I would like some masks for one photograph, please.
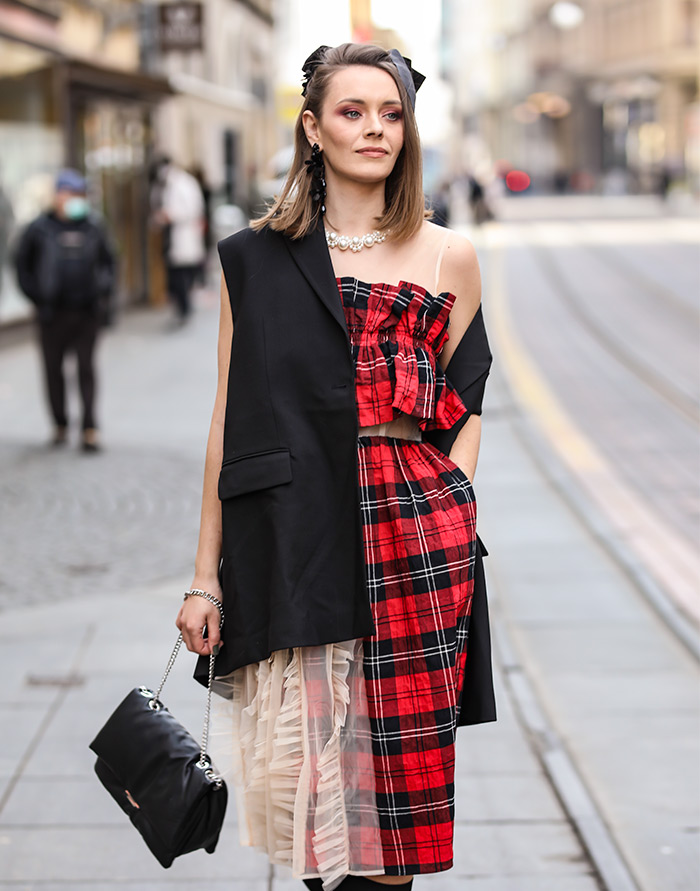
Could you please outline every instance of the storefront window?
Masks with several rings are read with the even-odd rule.
[[[51,199],[54,178],[62,160],[63,144],[62,134],[55,115],[49,55],[19,43],[0,38],[0,323],[30,315],[30,305],[19,292],[11,262],[11,254],[19,231],[48,206]]]
[[[82,152],[90,185],[92,203],[109,222],[110,233],[120,257],[120,290],[129,301],[145,300],[148,292],[146,247],[148,238],[147,217],[148,212],[147,151],[149,140],[148,116],[146,109],[135,103],[123,104],[105,100],[92,100],[87,103],[82,116]]]

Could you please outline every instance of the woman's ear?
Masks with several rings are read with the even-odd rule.
[[[322,151],[323,147],[320,142],[320,136],[319,132],[318,121],[313,112],[307,110],[303,112],[302,121],[305,133],[310,145],[317,143]]]

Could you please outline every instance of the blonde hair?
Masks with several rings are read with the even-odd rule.
[[[408,238],[418,230],[426,215],[422,182],[422,162],[420,142],[414,112],[405,87],[388,52],[377,46],[353,43],[348,43],[327,49],[307,85],[306,97],[296,122],[294,135],[295,153],[284,187],[263,216],[251,222],[251,228],[258,230],[267,226],[294,239],[305,236],[315,229],[321,217],[320,202],[314,202],[311,194],[309,169],[305,162],[311,158],[311,149],[303,125],[303,113],[309,110],[319,119],[330,81],[336,72],[352,65],[374,66],[389,73],[396,83],[401,101],[404,125],[404,143],[394,166],[385,183],[385,207],[382,216],[377,218],[376,227],[379,231],[391,229],[392,237],[399,240]]]

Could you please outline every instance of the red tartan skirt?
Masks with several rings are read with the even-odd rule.
[[[358,463],[368,591],[376,627],[375,635],[364,640],[364,666],[376,780],[376,796],[385,873],[391,876],[446,871],[453,863],[455,745],[459,702],[467,655],[467,637],[473,590],[476,546],[476,502],[471,482],[457,465],[428,443],[382,436],[361,436],[358,441]]]

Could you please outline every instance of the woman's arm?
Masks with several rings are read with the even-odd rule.
[[[440,290],[447,290],[457,296],[450,314],[449,340],[440,354],[439,361],[449,376],[449,362],[479,308],[481,301],[481,281],[479,265],[474,246],[465,238],[451,231],[446,247],[441,269]],[[481,417],[477,414],[471,414],[459,433],[450,451],[450,457],[464,472],[472,483],[477,465],[481,435]]]
[[[222,543],[221,506],[217,489],[223,454],[223,436],[233,324],[228,292],[222,275],[220,320],[218,344],[218,384],[206,452],[199,540],[195,561],[195,570],[192,587],[204,590],[221,600],[222,594],[218,577]],[[188,650],[207,656],[220,641],[219,624],[219,613],[217,607],[201,597],[193,596],[186,600],[179,611],[176,621]],[[207,640],[202,637],[205,625],[208,633]]]

